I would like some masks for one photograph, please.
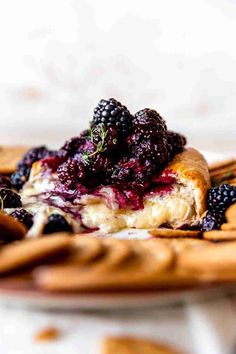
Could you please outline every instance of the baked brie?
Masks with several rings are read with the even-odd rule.
[[[210,186],[210,179],[207,164],[203,156],[195,149],[189,148],[176,155],[174,159],[169,163],[159,176],[155,188],[143,196],[143,206],[134,210],[128,207],[121,208],[113,187],[109,186],[103,186],[93,194],[84,194],[72,202],[66,201],[54,192],[58,177],[54,174],[49,174],[45,176],[45,171],[41,162],[37,162],[33,165],[29,181],[25,185],[21,194],[24,206],[40,216],[39,224],[42,232],[42,224],[47,221],[47,216],[56,211],[62,214],[72,226],[75,232],[80,232],[85,229],[94,230],[98,230],[103,233],[112,233],[127,228],[145,229],[157,227],[164,225],[173,228],[179,228],[185,225],[192,226],[198,225],[202,215],[206,208],[205,202],[207,190]]]
[[[8,196],[9,205],[22,207],[24,209],[13,211],[13,215],[27,225],[29,237],[61,231],[111,233],[115,233],[124,229],[145,229],[161,227],[176,228],[197,226],[206,208],[205,202],[207,190],[210,186],[210,179],[207,164],[204,158],[197,150],[191,148],[185,149],[186,138],[181,134],[168,130],[164,119],[153,109],[145,108],[132,115],[127,108],[112,97],[107,100],[101,100],[95,108],[93,117],[88,129],[77,136],[66,141],[60,149],[52,151],[43,146],[30,149],[19,162],[17,171],[11,176],[11,185],[15,191],[19,191],[20,196],[8,191],[2,191],[3,197]],[[6,211],[12,214],[12,210]]]

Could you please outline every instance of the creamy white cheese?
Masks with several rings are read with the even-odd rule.
[[[174,227],[178,227],[189,222],[194,223],[195,213],[194,201],[186,192],[184,187],[176,185],[172,192],[161,197],[157,195],[156,196],[148,197],[144,200],[144,208],[136,211],[125,209],[112,210],[103,203],[88,204],[83,207],[81,211],[81,215],[83,224],[90,228],[94,228],[99,227],[101,231],[110,233],[119,231],[120,229],[127,228],[138,228],[142,229],[158,227],[166,222]]]
[[[66,202],[58,196],[53,196],[53,206],[48,206],[42,210],[49,215],[54,212],[58,212],[65,216],[68,222],[72,225],[74,232],[81,232],[81,224],[88,228],[94,229],[98,229],[103,233],[113,233],[126,228],[131,228],[144,229],[158,227],[163,224],[167,223],[175,228],[185,224],[194,224],[198,222],[194,202],[193,193],[184,185],[176,184],[172,190],[162,196],[157,194],[148,196],[144,198],[144,208],[139,210],[119,209],[113,189],[108,187],[103,187],[99,196],[89,195],[83,195],[80,199],[74,200],[73,206],[70,202]],[[37,165],[32,170],[29,181],[25,185],[21,193],[24,206],[37,214],[37,209],[40,210],[49,203],[47,198],[43,199],[42,193],[46,194],[54,189],[56,180],[54,175],[44,177]],[[77,209],[80,217],[74,218],[72,214],[63,212],[61,208],[66,207],[74,211]],[[36,234],[36,229],[41,233],[42,227],[36,217],[38,227],[34,227],[32,234]],[[45,224],[45,218],[42,218]]]

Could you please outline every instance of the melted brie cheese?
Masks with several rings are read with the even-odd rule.
[[[167,223],[174,228],[180,227],[184,224],[193,225],[197,224],[198,220],[194,200],[193,191],[186,186],[180,184],[176,184],[171,191],[163,195],[158,194],[154,194],[144,197],[144,208],[139,210],[123,209],[119,209],[113,190],[109,187],[103,187],[100,192],[100,196],[88,195],[84,195],[79,199],[74,200],[73,204],[66,202],[57,195],[53,195],[53,208],[47,199],[43,199],[42,194],[52,191],[55,185],[55,175],[45,177],[36,162],[33,166],[29,180],[25,185],[21,193],[24,206],[29,209],[34,209],[34,214],[38,214],[35,209],[44,207],[48,215],[54,212],[58,212],[62,214],[72,226],[74,232],[81,231],[81,225],[93,229],[98,229],[103,233],[113,233],[126,228],[133,228],[142,229],[155,228]],[[75,211],[76,208],[79,213],[80,217],[74,218],[72,214],[63,212],[64,206]],[[35,234],[36,226],[33,230]],[[41,230],[40,225],[37,229]]]
[[[113,210],[102,203],[89,204],[84,206],[81,211],[82,223],[89,228],[99,228],[102,232],[111,233],[116,232],[124,228],[138,228],[143,229],[155,227],[158,227],[163,224],[167,223],[174,227],[178,227],[186,223],[194,223],[196,215],[195,213],[194,200],[187,192],[185,187],[179,186],[177,185],[172,192],[161,197],[157,195],[144,199],[144,209],[134,211],[127,209],[123,209]]]

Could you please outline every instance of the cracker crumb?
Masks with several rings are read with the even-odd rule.
[[[61,332],[58,328],[54,327],[48,327],[40,330],[34,335],[34,340],[38,342],[47,341],[52,341],[56,340],[61,336]]]

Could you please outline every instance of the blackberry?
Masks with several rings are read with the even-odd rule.
[[[158,138],[166,138],[167,136],[167,128],[164,120],[163,119],[155,110],[146,108],[145,109],[138,111],[135,115],[133,121],[133,127],[135,132],[141,134],[143,138],[144,139],[148,140],[152,139],[156,140]]]
[[[5,188],[1,188],[0,191],[0,198],[3,205],[3,208],[18,208],[22,206],[21,197],[16,193],[9,189]]]
[[[79,138],[81,138],[88,139],[90,135],[90,131],[91,130],[87,129],[85,130],[84,130],[80,133]]]
[[[0,175],[0,188],[4,188],[2,187],[6,188],[11,189],[11,182],[9,178],[9,177],[2,175]]]
[[[131,129],[132,125],[132,116],[126,107],[119,102],[113,98],[107,99],[109,100],[102,99],[95,108],[94,113],[92,125],[104,124],[105,128],[110,127],[114,128],[118,131],[120,135],[127,135]]]
[[[11,175],[11,183],[12,187],[19,191],[23,187],[24,183],[28,180],[30,173],[30,167],[23,166]]]
[[[66,220],[62,215],[53,213],[55,214],[51,214],[48,219],[48,223],[45,225],[43,233],[46,234],[50,234],[55,232],[68,231],[72,231],[72,229],[68,222]]]
[[[68,160],[58,167],[57,172],[58,177],[61,182],[65,184],[69,187],[75,187],[76,183],[84,179],[86,175],[86,169],[84,165],[80,162],[74,159],[68,159]]]
[[[141,191],[148,187],[150,177],[154,172],[153,168],[153,164],[148,161],[142,162],[136,158],[123,158],[114,166],[111,177],[111,183],[115,185],[119,186],[123,188],[133,189],[137,189]]]
[[[168,158],[171,159],[173,158],[175,154],[183,151],[185,144],[186,146],[187,141],[185,137],[183,135],[176,132],[170,131],[168,131],[167,134],[167,141],[168,147],[167,145],[168,153]]]
[[[206,216],[202,219],[201,226],[201,230],[204,231],[210,231],[214,229],[220,229],[221,225],[226,221],[224,213],[216,211],[210,210],[211,211],[207,211]]]
[[[77,153],[82,151],[82,148],[85,143],[85,138],[83,137],[74,137],[65,142],[65,144],[60,148],[59,153],[65,158],[72,157]]]
[[[18,167],[16,171],[11,175],[11,181],[12,187],[16,189],[16,190],[20,190],[28,179],[30,174],[30,170],[34,162],[38,161],[44,158],[53,154],[54,152],[50,151],[44,146],[38,146],[40,147],[35,147],[30,149],[24,156],[20,162],[18,163]]]
[[[30,167],[32,166],[34,162],[38,161],[44,158],[50,154],[50,151],[45,147],[47,146],[38,146],[40,147],[35,147],[30,149],[24,156],[22,160],[19,162],[18,167],[20,170],[23,166],[26,167]]]
[[[126,143],[129,149],[130,149],[130,147],[137,145],[139,142],[143,140],[143,138],[141,134],[139,133],[134,133],[130,134],[125,140],[125,144]]]
[[[90,171],[96,174],[97,173],[104,172],[105,175],[108,169],[109,170],[111,167],[112,163],[111,159],[107,156],[103,154],[99,153],[98,153],[89,158],[89,167]]]
[[[110,153],[111,152],[116,148],[117,148],[119,141],[119,135],[117,129],[108,127],[106,128],[102,125],[104,124],[98,124],[100,125],[94,127],[94,129],[92,129],[92,134],[91,138],[93,143],[103,151],[106,151],[106,153]]]
[[[133,150],[134,156],[136,156],[142,161],[150,160],[155,166],[157,168],[164,164],[167,160],[167,149],[166,144],[162,141],[153,142],[152,140],[145,140],[141,142],[138,145],[134,146]]]
[[[26,210],[24,209],[17,209],[19,210],[15,210],[13,213],[9,214],[12,216],[23,223],[29,230],[33,224],[33,215]]]
[[[236,203],[236,186],[232,186],[228,184],[222,184],[222,185],[215,187],[209,189],[207,197],[207,206],[209,210],[221,211],[224,212],[228,207],[234,203]]]

